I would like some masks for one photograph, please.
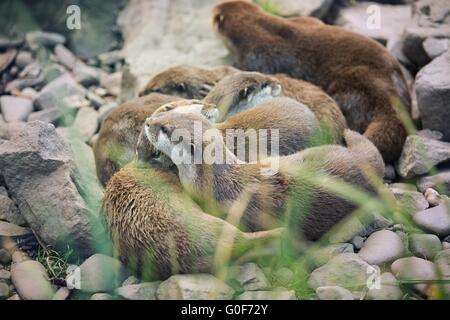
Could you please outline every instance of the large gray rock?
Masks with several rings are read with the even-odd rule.
[[[162,300],[209,300],[213,299],[218,300],[230,300],[234,293],[233,289],[218,279],[208,274],[192,274],[188,275],[175,275],[160,284],[157,291],[157,299]]]
[[[232,273],[233,275],[233,279],[237,280],[244,290],[247,291],[263,290],[268,289],[270,285],[266,277],[261,269],[254,263],[248,263],[241,266],[235,268]]]
[[[409,248],[412,253],[416,256],[423,259],[432,260],[438,252],[442,250],[442,245],[440,239],[436,235],[430,234],[412,234],[409,238]]]
[[[429,188],[438,189],[440,185],[441,186],[442,186],[446,189],[449,194],[450,192],[450,170],[443,170],[436,174],[435,175],[423,177],[417,180],[417,185],[418,189],[422,192]]]
[[[434,263],[420,258],[414,257],[408,257],[399,259],[393,262],[391,266],[391,270],[394,275],[397,279],[418,281],[423,280],[438,280],[438,277]],[[415,284],[414,287],[419,290],[423,292],[426,288],[428,284]]]
[[[122,51],[126,61],[130,66],[131,73],[138,77],[140,90],[145,84],[151,75],[171,66],[182,63],[210,66],[224,64],[224,58],[229,54],[211,27],[211,14],[213,7],[221,0],[157,1],[135,0],[129,2],[118,18],[118,23],[121,28],[124,44]]]
[[[125,275],[124,269],[120,261],[104,254],[95,254],[83,262],[80,266],[80,290],[93,293],[100,292],[111,292],[123,282]]]
[[[379,288],[375,287],[369,289],[365,297],[366,300],[399,300],[403,298],[403,293],[401,289],[397,280],[393,274],[388,272],[386,272],[381,275],[380,284]]]
[[[156,292],[160,282],[152,282],[148,283],[144,283],[127,285],[116,289],[116,294],[122,298],[128,300],[156,300]]]
[[[270,13],[285,17],[300,16],[312,16],[320,18],[324,18],[329,11],[333,3],[333,0],[312,0],[308,1],[286,0],[256,0],[255,3]]]
[[[352,293],[348,290],[344,288],[337,286],[325,286],[323,287],[318,287],[316,290],[316,294],[319,300],[353,300],[354,298]]]
[[[443,202],[443,203],[435,207],[425,210],[416,213],[413,218],[414,222],[421,228],[426,231],[444,237],[450,234],[450,217],[449,202]]]
[[[7,191],[4,187],[0,186],[0,220],[4,220],[11,223],[18,225],[22,225],[26,224],[24,219],[18,210],[16,205],[13,200],[10,199],[8,195]]]
[[[361,259],[358,255],[350,253],[345,253],[337,256],[332,259],[326,264],[317,269],[312,272],[308,281],[308,285],[315,290],[319,287],[330,286],[338,286],[357,292],[364,289],[369,276],[369,271],[373,269],[368,263]]]
[[[417,101],[423,128],[426,128],[442,132],[445,141],[450,141],[450,112],[450,107],[448,103],[450,100],[450,50],[446,53],[441,55],[423,68],[416,76],[415,89],[417,96]]]
[[[239,295],[236,299],[239,300],[296,300],[296,296],[294,291],[292,290],[288,291],[282,290],[278,290],[276,291],[247,291]]]
[[[49,280],[48,274],[43,265],[36,261],[31,260],[13,264],[11,270],[11,278],[15,288],[22,299],[27,300],[48,300],[52,299],[55,292],[54,291]]]
[[[0,172],[12,197],[16,202],[21,213],[33,230],[43,242],[65,251],[70,246],[78,253],[84,256],[90,255],[100,240],[104,239],[105,231],[99,213],[102,195],[100,187],[92,188],[99,185],[93,173],[83,172],[94,165],[85,167],[86,163],[79,160],[86,158],[87,154],[73,154],[64,141],[56,132],[54,126],[40,122],[33,122],[28,124],[10,140],[0,142]]]
[[[429,172],[432,167],[450,159],[450,143],[443,142],[414,135],[409,135],[406,140],[400,157],[398,163],[397,170],[401,177],[409,178],[427,173]]]
[[[33,109],[33,105],[31,100],[25,98],[10,96],[5,95],[0,97],[0,105],[1,113],[3,117],[6,122],[22,121],[26,121],[29,115]]]
[[[374,233],[367,239],[358,254],[361,258],[370,264],[375,265],[382,265],[393,261],[401,257],[405,250],[401,238],[394,232],[387,230],[382,230]]]

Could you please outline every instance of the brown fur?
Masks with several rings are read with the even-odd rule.
[[[170,171],[134,161],[123,168],[112,177],[106,186],[104,204],[106,220],[110,230],[116,252],[121,259],[134,271],[145,279],[165,278],[175,273],[182,273],[200,271],[211,271],[213,256],[218,246],[232,246],[234,254],[240,254],[245,250],[269,240],[279,235],[281,230],[276,230],[251,234],[242,232],[226,222],[203,212],[188,196],[183,193],[176,174]],[[229,238],[225,238],[219,243],[220,237],[224,231],[229,232],[233,235]]]
[[[371,142],[356,132],[346,130],[344,138],[349,147],[331,145],[310,148],[289,156],[267,160],[271,161],[280,160],[280,171],[274,175],[261,175],[262,164],[243,164],[235,159],[224,164],[191,164],[181,163],[177,164],[180,179],[185,189],[198,198],[215,203],[225,212],[229,212],[232,205],[246,192],[252,194],[243,211],[242,222],[251,230],[259,230],[278,225],[276,221],[282,220],[294,229],[296,236],[303,236],[311,240],[317,240],[341,220],[355,209],[354,205],[328,192],[319,186],[315,186],[298,176],[299,172],[314,177],[320,174],[340,179],[366,191],[374,192],[363,171],[364,165],[372,167],[380,178],[384,173],[384,164],[380,153]],[[196,115],[190,114],[184,117],[167,113],[149,118],[146,123],[150,142],[170,157],[170,152],[161,145],[161,134],[169,135],[176,129],[187,129],[191,134],[191,140],[196,149],[205,147],[203,140],[197,140],[193,133],[194,122],[201,121],[203,130],[211,129],[211,124]],[[186,152],[192,152],[192,146],[183,141],[182,146]],[[223,140],[214,142],[223,145]],[[229,152],[224,147],[225,153]]]
[[[407,132],[399,119],[398,108],[392,100],[400,100],[406,111],[410,110],[410,99],[406,83],[398,62],[384,47],[375,41],[339,27],[319,23],[309,18],[298,18],[294,21],[270,15],[251,3],[240,1],[230,1],[216,6],[213,13],[214,27],[235,59],[237,67],[241,69],[272,74],[285,73],[293,77],[305,80],[319,86],[335,99],[346,117],[349,128],[362,133],[377,146],[386,162],[395,161],[400,154]]]
[[[159,73],[149,80],[142,92],[141,95],[148,94],[154,92],[163,93],[163,94],[180,96],[186,99],[201,99],[207,95],[207,94],[214,85],[224,77],[237,71],[235,68],[228,66],[221,66],[208,69],[208,68],[199,67],[192,65],[179,65],[167,69]]]

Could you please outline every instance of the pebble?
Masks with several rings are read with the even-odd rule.
[[[430,188],[439,189],[437,188],[443,187],[443,192],[448,191],[445,193],[449,194],[450,192],[450,170],[446,169],[448,170],[443,170],[435,175],[422,177],[417,180],[417,185],[420,191],[423,192],[427,189]]]
[[[62,114],[60,110],[55,108],[51,108],[53,109],[46,109],[34,112],[33,112],[29,115],[28,120],[29,122],[34,121],[41,121],[47,123],[51,123],[57,126],[62,117]]]
[[[79,83],[86,87],[97,84],[99,83],[100,75],[100,73],[97,68],[89,66],[80,61],[78,61],[75,65],[73,69],[73,71],[74,79]]]
[[[352,239],[357,235],[364,233],[365,227],[358,218],[355,217],[342,222],[338,225],[333,231],[328,240],[331,243],[337,243],[348,242]]]
[[[31,258],[25,252],[18,250],[13,253],[12,258],[13,263],[20,263],[26,261],[31,260]]]
[[[270,285],[266,277],[261,269],[254,263],[247,263],[243,265],[236,268],[230,273],[233,275],[233,279],[237,280],[242,287],[246,291],[252,291],[269,289]]]
[[[99,108],[105,104],[106,103],[104,99],[94,93],[90,91],[87,91],[87,95],[86,96],[87,98],[92,104],[95,108]]]
[[[408,257],[399,259],[393,262],[391,266],[391,270],[394,276],[399,279],[404,280],[436,280],[437,276],[436,269],[434,263],[427,260],[416,257]],[[427,284],[415,284],[414,287],[419,291],[423,292],[427,289]]]
[[[433,59],[444,53],[444,52],[448,50],[450,42],[449,39],[439,39],[431,37],[428,37],[423,43],[423,47],[430,59]]]
[[[421,228],[424,230],[439,236],[444,237],[450,234],[450,214],[448,209],[448,203],[445,202],[437,206],[416,213],[413,218],[414,222]]]
[[[448,248],[437,253],[435,257],[435,263],[440,275],[444,278],[448,280],[450,279],[450,251]]]
[[[429,207],[429,204],[422,193],[415,191],[408,191],[392,188],[391,191],[392,191],[400,206],[405,210],[412,215],[413,214],[418,211],[426,209]],[[413,184],[412,187],[416,188]]]
[[[401,289],[397,280],[393,274],[388,272],[384,272],[386,273],[381,274],[380,284],[379,288],[374,287],[369,289],[365,297],[366,300],[399,300],[403,298],[403,293]]]
[[[9,271],[2,269],[0,271],[0,282],[9,283],[11,278],[11,276],[10,271]]]
[[[120,95],[121,89],[122,72],[116,72],[112,74],[105,74],[101,75],[100,80],[100,86],[104,88],[111,94],[118,97]]]
[[[17,55],[15,60],[15,64],[20,68],[24,68],[25,67],[33,61],[32,54],[31,52],[27,51],[20,51]]]
[[[43,265],[36,261],[32,260],[11,265],[11,278],[15,288],[22,299],[27,300],[49,300],[53,298],[54,292],[47,273]]]
[[[211,275],[207,274],[190,274],[188,275],[175,275],[161,283],[157,290],[157,299],[162,300],[209,300],[213,299],[218,300],[230,300],[234,293],[233,289],[218,279]]]
[[[101,64],[107,66],[115,64],[117,62],[119,62],[124,59],[123,58],[121,51],[117,50],[112,51],[99,54],[98,57],[99,60]]]
[[[59,44],[55,46],[54,51],[56,57],[58,61],[70,70],[72,70],[76,64],[77,60],[76,56],[68,49],[63,45]]]
[[[450,249],[450,242],[444,241],[443,240],[442,245],[443,249],[446,250],[446,249]]]
[[[382,265],[393,261],[399,258],[403,255],[404,251],[404,246],[400,237],[394,232],[387,230],[382,230],[374,233],[368,237],[358,254],[361,258],[367,262],[372,265]]]
[[[32,99],[36,96],[38,92],[34,89],[30,87],[27,87],[21,90],[21,94],[27,98]]]
[[[96,293],[91,296],[90,300],[113,300],[113,298],[110,294],[104,293]]]
[[[31,100],[25,98],[10,96],[5,95],[0,97],[1,112],[5,121],[7,122],[22,121],[26,121],[29,115],[33,109],[33,105]]]
[[[438,252],[442,250],[442,245],[440,239],[436,235],[430,234],[413,234],[409,236],[409,249],[415,256],[429,260],[433,260],[433,259]]]
[[[317,268],[325,264],[334,257],[342,253],[354,253],[354,249],[352,244],[348,243],[336,243],[338,244],[333,244],[318,248],[319,249],[313,249],[310,253],[309,259],[312,266]]]
[[[95,134],[97,130],[99,125],[98,121],[98,117],[99,113],[95,109],[88,107],[83,107],[78,110],[76,117],[72,126],[80,135],[81,139],[86,142]]]
[[[126,286],[131,285],[138,284],[140,283],[139,278],[138,280],[135,276],[131,276],[124,280],[124,283],[123,281],[122,286]]]
[[[5,249],[0,249],[0,264],[5,265],[9,265],[11,263],[12,259],[12,258],[9,252]]]
[[[424,194],[425,198],[432,207],[436,206],[440,204],[442,200],[439,193],[435,190],[433,188],[429,188],[427,189],[426,189]]]
[[[337,286],[324,286],[322,287],[318,287],[316,290],[316,294],[319,300],[353,300],[354,298],[352,293],[348,290],[344,288]]]
[[[10,293],[9,286],[7,284],[3,283],[0,282],[0,300],[4,300],[8,298]]]
[[[31,32],[28,32],[25,37],[28,44],[33,50],[37,48],[41,45],[48,46],[52,46],[65,43],[65,37],[59,34],[55,33],[40,31],[35,31]]]
[[[151,283],[146,283],[134,284],[126,285],[116,289],[115,293],[122,298],[128,300],[156,300],[156,292],[161,282],[149,282]]]
[[[244,292],[238,296],[237,296],[236,300],[297,300],[295,293],[293,290],[288,291],[282,290],[278,290],[280,291],[248,291]]]
[[[355,249],[361,249],[364,243],[364,238],[358,235],[356,236],[351,240],[351,244],[353,245]]]
[[[53,297],[53,300],[65,300],[69,297],[70,293],[70,290],[66,287],[62,287],[60,288],[59,288]]]

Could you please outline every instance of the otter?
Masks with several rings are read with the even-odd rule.
[[[222,66],[211,68],[210,69],[196,66],[183,64],[169,68],[159,73],[150,79],[140,95],[145,95],[154,92],[178,96],[187,99],[200,99],[204,98],[215,84],[224,77],[238,71],[238,70],[230,66]]]
[[[242,163],[224,144],[223,139],[217,138],[211,142],[215,150],[222,150],[226,163],[181,161],[176,162],[179,177],[184,189],[196,199],[211,202],[224,212],[229,214],[231,205],[244,193],[250,193],[247,203],[244,203],[242,222],[249,230],[262,230],[279,226],[278,221],[284,221],[289,226],[295,229],[295,235],[310,240],[317,240],[345,217],[355,210],[355,205],[327,191],[319,185],[315,186],[297,174],[301,172],[312,177],[319,176],[334,177],[368,192],[375,193],[374,189],[366,177],[364,168],[370,168],[380,179],[384,174],[384,162],[377,148],[367,139],[358,133],[345,129],[344,139],[347,146],[329,145],[310,148],[288,156],[269,158],[264,162],[253,164]],[[195,134],[194,125],[201,122],[203,133],[213,128],[210,122],[195,114],[179,115],[172,113],[163,113],[147,118],[144,131],[148,139],[155,148],[170,157],[176,154],[182,153],[192,159],[198,149],[202,153],[207,147],[201,135]],[[171,135],[178,128],[190,133],[189,139],[179,142],[171,141]],[[271,175],[263,174],[265,166],[269,163],[279,161],[280,170]]]
[[[209,93],[202,101],[215,104],[219,107],[219,121],[227,118],[235,114],[278,96],[283,96],[291,98],[305,104],[314,114],[321,124],[324,130],[330,136],[327,142],[332,143],[341,143],[343,131],[347,126],[345,118],[335,101],[322,90],[318,87],[305,81],[291,78],[283,74],[267,75],[256,72],[236,72],[234,74],[224,77]]]
[[[104,208],[105,216],[117,254],[126,265],[145,280],[164,279],[175,273],[185,273],[211,270],[213,257],[218,246],[231,246],[234,255],[239,255],[251,248],[275,240],[282,233],[282,229],[251,233],[244,233],[225,221],[204,212],[183,192],[176,174],[172,171],[159,167],[158,163],[135,160],[124,167],[111,177],[105,189]],[[231,237],[220,237],[224,232],[228,232]]]
[[[387,164],[395,161],[400,155],[406,136],[406,130],[400,118],[410,111],[410,97],[405,79],[402,73],[399,62],[378,42],[342,28],[318,22],[313,18],[305,18],[299,17],[294,20],[287,19],[270,15],[255,5],[245,1],[229,1],[217,5],[213,11],[213,27],[230,52],[236,66],[240,69],[271,74],[281,73],[310,82],[320,87],[336,101],[346,118],[349,128],[364,134],[379,150]]]
[[[185,102],[181,103],[179,97],[165,95],[156,93],[153,93],[149,95],[131,100],[121,105],[108,114],[103,123],[99,133],[98,138],[95,142],[93,148],[96,165],[97,174],[102,185],[105,186],[110,177],[123,166],[131,161],[135,156],[137,143],[146,118],[155,112],[159,112],[176,109],[180,105],[187,105]],[[206,116],[210,117],[214,121],[217,115],[212,107],[199,101],[189,101],[190,111],[195,112],[204,112]],[[148,155],[152,155],[152,151],[144,150]],[[144,143],[141,147],[145,148],[147,147]]]

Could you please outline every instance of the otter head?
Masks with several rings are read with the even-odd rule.
[[[146,95],[155,92],[177,96],[187,99],[201,99],[206,96],[214,84],[209,78],[208,70],[206,69],[190,65],[179,65],[167,69],[156,75],[151,79],[149,81],[140,95]]]
[[[217,105],[219,112],[219,122],[237,113],[244,111],[273,98],[281,95],[281,86],[279,81],[274,77],[255,72],[238,72],[222,79],[210,92],[203,101]]]
[[[219,112],[216,105],[204,102],[197,100],[181,100],[166,104],[158,108],[153,114],[154,115],[165,112],[186,113],[202,114],[207,120],[212,122],[216,122],[218,118]]]

